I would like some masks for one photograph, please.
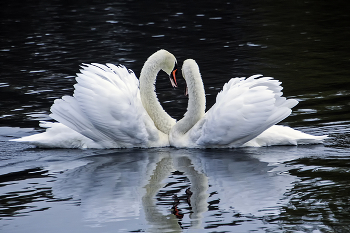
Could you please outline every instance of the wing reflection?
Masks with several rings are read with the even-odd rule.
[[[110,222],[124,221],[126,224],[130,222],[128,229],[149,227],[148,232],[181,232],[183,228],[203,228],[212,222],[218,221],[215,214],[227,212],[241,215],[258,217],[279,212],[284,195],[295,178],[282,173],[286,166],[263,161],[263,157],[257,158],[256,154],[248,150],[181,150],[166,148],[165,149],[121,151],[108,154],[102,154],[85,158],[75,161],[75,165],[70,164],[70,169],[59,171],[58,178],[53,185],[53,193],[58,198],[64,198],[71,197],[82,209],[84,220],[91,226],[98,226]],[[176,196],[176,192],[167,187],[169,178],[175,172],[181,172],[189,181],[187,186],[180,180],[176,181],[187,199],[184,200]],[[160,203],[159,193],[164,191],[169,203]],[[48,168],[58,171],[57,167],[63,168],[64,164]],[[141,223],[138,227],[131,222],[136,219]],[[284,149],[274,151],[278,154],[283,153]],[[185,205],[188,210],[182,213]],[[214,210],[211,214],[210,210]]]

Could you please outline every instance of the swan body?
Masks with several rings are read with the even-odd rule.
[[[215,104],[205,114],[205,98],[204,89],[198,66],[194,60],[189,59],[184,62],[182,71],[188,87],[188,92],[189,98],[187,111],[184,116],[171,130],[169,136],[170,145],[176,147],[199,148],[233,148],[245,146],[295,145],[309,143],[321,143],[326,136],[312,136],[287,127],[274,125],[290,115],[292,109],[299,101],[282,97],[282,91],[281,82],[268,77],[263,77],[259,75],[255,75],[248,78],[234,78],[224,85],[223,89],[217,96]]]
[[[168,133],[176,121],[166,114],[159,103],[154,90],[154,84],[158,71],[163,70],[170,75],[173,71],[176,64],[176,59],[172,54],[164,50],[159,50],[146,60],[140,76],[140,84],[134,73],[123,66],[116,66],[112,64],[85,64],[77,75],[73,96],[65,96],[55,101],[51,108],[51,117],[61,123],[53,124],[43,124],[48,128],[46,132],[17,139],[13,141],[23,142],[43,147],[52,147],[77,148],[119,148],[142,147],[158,147],[169,146]],[[62,132],[53,137],[53,132]],[[69,139],[73,142],[68,143]]]

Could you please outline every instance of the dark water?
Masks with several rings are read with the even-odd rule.
[[[349,157],[350,93],[350,4],[346,1],[206,1],[129,1],[75,1],[11,1],[1,3],[0,54],[0,232],[350,232],[350,161]],[[315,135],[331,135],[324,145],[289,147],[250,148],[231,150],[178,150],[169,148],[145,150],[45,150],[7,141],[10,139],[43,131],[38,126],[38,120],[49,120],[49,109],[55,98],[72,94],[75,76],[80,64],[93,62],[123,64],[138,74],[146,58],[161,47],[173,53],[181,64],[184,59],[193,58],[199,63],[207,95],[207,109],[214,104],[216,94],[230,78],[253,75],[259,73],[276,78],[283,82],[285,96],[298,99],[300,103],[294,109],[293,114],[281,123]],[[182,88],[172,90],[166,75],[162,73],[157,81],[158,96],[164,107],[173,117],[180,119],[185,112],[187,101]],[[188,187],[193,191],[191,199],[185,192]]]

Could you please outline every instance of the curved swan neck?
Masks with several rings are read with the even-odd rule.
[[[171,133],[179,136],[184,134],[190,130],[205,114],[205,110],[206,104],[204,87],[198,65],[194,60],[189,59],[184,62],[182,70],[184,78],[185,78],[188,90],[188,97],[189,95],[187,111],[182,119],[178,121],[171,131]]]
[[[159,50],[159,51],[150,56],[145,63],[141,71],[140,78],[140,94],[142,103],[146,111],[153,121],[156,127],[165,134],[169,134],[171,127],[176,123],[175,119],[171,118],[164,110],[160,104],[156,95],[155,89],[155,85],[157,74],[161,70],[168,72],[169,68],[169,64],[175,65],[176,60],[174,56],[170,53],[164,50]],[[170,67],[170,72],[172,67]]]

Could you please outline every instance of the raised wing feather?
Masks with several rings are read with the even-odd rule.
[[[96,63],[82,66],[81,73],[77,74],[76,83],[73,97],[64,97],[60,100],[56,100],[54,104],[51,108],[52,113],[51,116],[55,119],[85,136],[107,147],[119,147],[146,146],[149,139],[157,140],[157,130],[154,125],[150,124],[145,111],[142,105],[139,92],[139,83],[134,73],[121,66],[116,66],[111,64],[103,65]],[[150,129],[146,127],[154,127]]]
[[[296,100],[286,100],[282,95],[282,88],[279,81],[268,77],[261,77],[259,74],[246,79],[242,78],[234,78],[224,85],[223,90],[218,94],[215,104],[195,126],[191,129],[190,134],[191,139],[195,141],[197,145],[207,147],[217,145],[218,147],[223,146],[237,147],[257,136],[271,126],[279,122],[291,114],[291,108],[298,103]]]

